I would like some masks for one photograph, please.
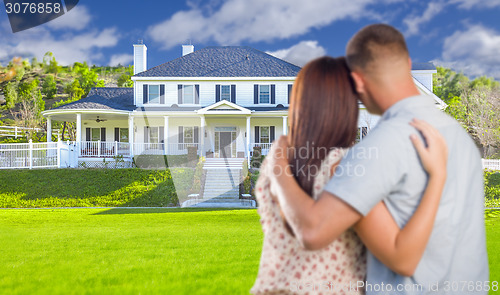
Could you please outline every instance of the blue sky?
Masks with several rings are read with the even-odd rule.
[[[300,65],[315,57],[327,54],[334,56],[343,55],[346,42],[355,32],[367,24],[381,22],[392,24],[406,36],[412,58],[416,63],[429,61],[461,71],[470,76],[487,75],[500,79],[500,0],[447,0],[435,1],[401,0],[224,0],[133,1],[127,0],[114,1],[80,0],[77,7],[56,20],[29,30],[13,34],[4,9],[0,9],[0,61],[3,65],[14,56],[30,57],[37,56],[40,60],[46,51],[52,51],[62,65],[85,60],[91,64],[104,65],[131,64],[132,60],[133,43],[142,38],[148,47],[148,68],[179,57],[181,53],[181,45],[190,41],[196,49],[216,45],[248,45]]]

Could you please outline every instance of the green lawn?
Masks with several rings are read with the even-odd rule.
[[[247,294],[256,276],[262,243],[262,234],[256,210],[236,210],[130,209],[79,209],[49,210],[0,210],[0,293],[5,294],[238,294]]]
[[[256,276],[262,243],[262,234],[256,210],[151,209],[65,209],[24,210],[0,210],[0,294],[248,294]],[[488,240],[491,280],[500,280],[500,210],[485,211]]]
[[[194,168],[173,168],[165,170],[121,169],[51,169],[29,170],[0,170],[0,208],[66,207],[169,207],[178,205],[178,196],[186,196],[193,184]]]

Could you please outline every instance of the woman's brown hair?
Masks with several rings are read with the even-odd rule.
[[[295,177],[300,185],[308,194],[312,195],[315,175],[320,169],[321,162],[332,148],[346,148],[351,146],[355,141],[357,133],[358,115],[359,108],[350,73],[344,58],[321,57],[310,62],[301,69],[293,85],[289,113],[290,130],[288,135],[289,143],[293,151],[289,159],[290,164]]]

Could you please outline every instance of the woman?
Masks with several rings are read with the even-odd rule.
[[[431,226],[423,227],[411,226],[415,224],[434,222],[445,178],[447,149],[443,139],[439,133],[423,122],[415,121],[413,125],[422,132],[428,143],[428,148],[424,148],[419,140],[412,138],[425,169],[431,176],[420,205],[407,225],[400,230],[383,203],[378,204],[365,218],[356,225],[357,235],[353,228],[347,231],[325,248],[317,251],[306,251],[290,231],[282,217],[279,206],[272,198],[268,178],[262,173],[257,183],[256,192],[264,235],[264,242],[258,276],[250,293],[257,294],[318,294],[325,291],[335,294],[363,294],[363,290],[355,288],[357,281],[364,281],[366,273],[366,261],[362,239],[376,257],[395,271],[408,276],[407,270],[398,269],[397,262],[404,259],[410,263],[414,271],[423,253],[431,232]],[[290,123],[289,144],[291,148],[290,165],[297,181],[305,191],[315,198],[319,196],[323,187],[334,173],[337,164],[356,139],[358,116],[358,105],[347,66],[343,58],[322,57],[309,63],[300,71],[294,84],[289,113]],[[380,227],[380,221],[385,229],[381,236],[374,235],[371,229]]]

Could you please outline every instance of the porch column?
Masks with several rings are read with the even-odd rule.
[[[82,141],[82,132],[81,115],[82,114],[78,113],[76,115],[76,140],[78,144]]]
[[[283,135],[287,135],[288,130],[287,121],[287,116],[283,116]]]
[[[201,118],[200,138],[200,157],[202,157],[205,155],[204,152],[204,144],[205,132],[206,120],[204,115],[202,115]]]
[[[47,132],[46,141],[48,142],[52,142],[52,129],[51,118],[49,117],[47,117]]]
[[[248,165],[249,168],[250,166],[250,130],[250,117],[249,115],[246,119],[246,150]]]
[[[165,155],[168,155],[169,151],[169,116],[164,116],[164,151]]]
[[[133,157],[134,155],[134,141],[135,143],[134,136],[134,117],[131,115],[129,115],[128,119],[129,137],[129,141],[130,157]]]

